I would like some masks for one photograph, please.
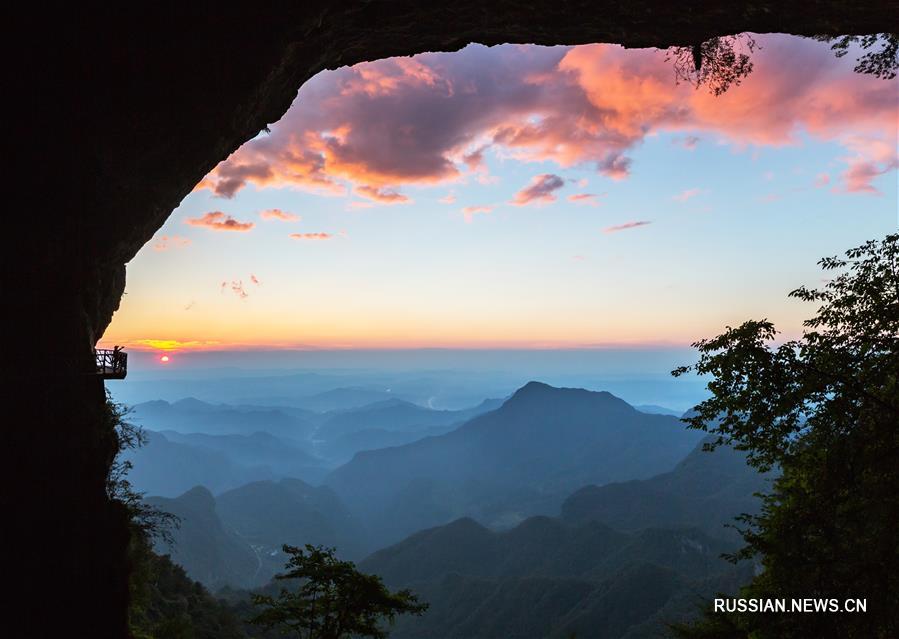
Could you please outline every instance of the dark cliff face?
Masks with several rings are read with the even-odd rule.
[[[713,36],[746,31],[803,34],[877,33],[898,22],[895,8],[884,2],[641,2],[474,1],[434,2],[371,0],[363,2],[276,2],[265,5],[200,2],[176,8],[153,5],[34,7],[8,21],[4,42],[6,103],[16,112],[8,118],[13,175],[4,248],[4,295],[13,306],[6,315],[10,353],[4,359],[4,399],[29,411],[27,421],[11,423],[6,458],[16,522],[11,547],[32,548],[23,562],[22,618],[36,625],[26,634],[53,635],[54,624],[67,631],[90,627],[93,637],[125,635],[127,530],[121,513],[105,500],[103,479],[115,446],[109,431],[102,426],[103,384],[92,376],[92,347],[117,309],[125,284],[125,265],[205,173],[286,111],[301,84],[320,70],[388,56],[457,49],[472,41],[487,44],[515,42],[544,44],[610,42],[633,46],[693,45]],[[47,574],[66,575],[69,595],[57,615],[33,614]]]

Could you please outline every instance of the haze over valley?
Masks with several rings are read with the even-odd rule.
[[[159,539],[155,546],[211,590],[239,602],[247,591],[266,587],[284,565],[283,545],[328,545],[396,588],[411,587],[434,604],[425,616],[403,620],[393,629],[396,637],[470,636],[480,627],[487,636],[550,636],[604,624],[611,636],[650,636],[663,622],[688,616],[699,595],[743,584],[752,569],[723,562],[719,554],[736,548],[739,540],[726,526],[736,515],[757,509],[755,494],[769,481],[747,466],[742,456],[724,447],[713,453],[702,452],[703,433],[685,428],[677,409],[658,404],[666,398],[689,396],[697,386],[667,380],[654,389],[651,376],[613,369],[623,361],[620,352],[607,360],[594,354],[549,354],[547,359],[592,358],[611,385],[632,390],[637,407],[608,391],[556,386],[533,380],[510,389],[514,374],[489,371],[334,369],[298,371],[241,369],[185,371],[180,381],[141,370],[130,394],[166,397],[133,403],[128,419],[144,428],[147,443],[127,452],[134,488],[146,494],[146,503],[180,518],[171,545]],[[624,618],[618,602],[652,582],[652,598]],[[202,396],[173,399],[179,389]],[[601,376],[578,374],[584,383]]]

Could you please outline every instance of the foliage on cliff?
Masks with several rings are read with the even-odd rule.
[[[695,625],[674,629],[682,637],[895,637],[899,631],[899,534],[895,525],[899,518],[899,287],[899,233],[818,262],[831,276],[820,291],[800,286],[789,296],[820,305],[815,316],[805,322],[803,337],[774,345],[778,333],[768,320],[749,321],[714,338],[697,342],[699,363],[675,370],[675,376],[691,371],[712,377],[708,385],[713,397],[698,405],[688,424],[718,436],[709,446],[726,443],[747,452],[750,463],[763,471],[777,465],[782,471],[758,516],[743,518],[745,547],[734,559],[752,557],[761,563],[762,571],[742,592],[741,597],[867,599],[867,613],[797,614],[711,614]]]

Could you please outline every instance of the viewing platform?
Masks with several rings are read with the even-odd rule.
[[[127,355],[122,348],[117,347],[113,349],[95,349],[96,373],[103,379],[124,379],[127,374]]]

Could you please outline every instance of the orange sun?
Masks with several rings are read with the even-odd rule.
[[[165,363],[169,362],[170,361],[170,357],[167,355],[162,355],[160,358],[160,362]]]

